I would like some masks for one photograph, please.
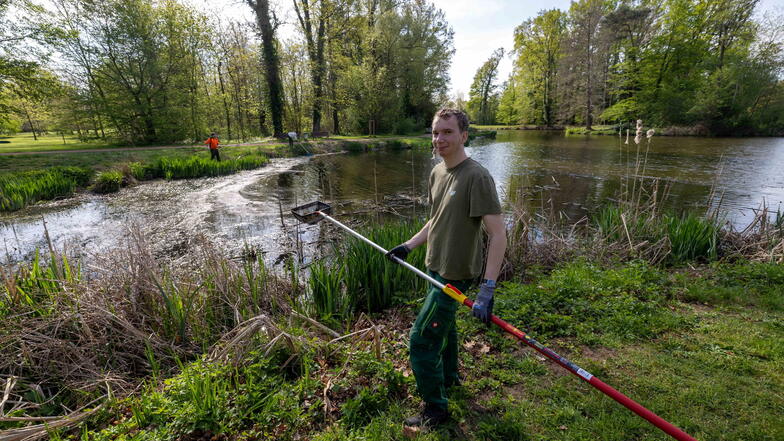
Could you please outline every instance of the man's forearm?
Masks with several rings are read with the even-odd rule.
[[[484,277],[486,279],[493,280],[497,280],[502,265],[506,247],[506,238],[505,234],[497,234],[490,237],[486,266]]]
[[[505,254],[506,246],[506,231],[503,216],[499,214],[495,215],[487,215],[483,217],[483,222],[489,238],[487,259],[486,261],[484,279],[497,280]]]
[[[417,233],[410,239],[404,243],[411,251],[422,244],[427,242],[429,230],[430,220],[422,227],[418,233]]]

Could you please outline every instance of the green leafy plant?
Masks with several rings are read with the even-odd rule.
[[[0,211],[14,211],[41,200],[48,200],[71,195],[77,188],[86,186],[93,174],[92,170],[78,167],[54,167],[50,169],[12,173],[0,175]]]
[[[92,188],[97,193],[105,194],[119,191],[123,183],[123,173],[117,170],[112,170],[99,173]]]

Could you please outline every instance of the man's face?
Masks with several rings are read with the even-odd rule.
[[[438,118],[433,122],[432,131],[432,142],[438,153],[442,158],[446,158],[463,148],[468,136],[468,132],[460,132],[457,117],[451,116],[447,118]]]

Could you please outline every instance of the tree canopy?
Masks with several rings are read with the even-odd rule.
[[[716,135],[781,134],[784,130],[782,67],[782,17],[757,17],[758,0],[580,0],[572,3],[569,11],[547,10],[524,22],[515,30],[514,69],[501,96],[497,119],[503,123],[552,125],[580,124],[590,128],[595,121],[606,123],[625,123],[642,118],[649,124],[663,126],[701,126]]]
[[[449,65],[453,51],[453,33],[442,11],[423,0],[286,0],[296,13],[297,35],[283,41],[278,34],[280,23],[273,4],[267,0],[246,0],[245,5],[255,14],[255,23],[236,22],[200,11],[184,2],[143,0],[52,0],[45,9],[26,0],[15,0],[19,8],[28,8],[30,20],[2,33],[0,66],[0,115],[16,115],[15,123],[0,121],[0,130],[18,130],[23,112],[10,91],[10,74],[22,77],[13,80],[16,89],[40,76],[42,70],[58,83],[58,93],[36,101],[48,114],[46,118],[33,112],[33,95],[27,96],[31,125],[44,129],[77,131],[82,138],[114,138],[132,144],[164,143],[197,140],[214,131],[230,139],[245,139],[296,130],[361,133],[422,131],[436,107],[447,99]],[[11,51],[13,41],[25,40],[40,52],[30,55]],[[9,12],[5,3],[0,14]]]

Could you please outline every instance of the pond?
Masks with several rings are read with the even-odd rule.
[[[336,218],[346,221],[373,218],[385,206],[384,216],[424,216],[428,174],[436,162],[426,150],[389,150],[273,160],[267,167],[230,176],[183,181],[145,183],[106,197],[85,193],[71,199],[42,204],[3,217],[0,223],[0,236],[7,261],[29,260],[36,248],[47,249],[46,231],[57,249],[65,248],[87,255],[117,246],[132,229],[142,230],[158,255],[182,255],[201,235],[219,244],[230,254],[239,258],[249,245],[261,252],[268,264],[280,263],[287,250],[298,244],[304,247],[318,239],[319,227],[298,227],[288,212],[294,206],[319,199],[334,205]],[[530,212],[544,209],[562,213],[574,222],[619,194],[632,175],[645,176],[648,182],[657,177],[667,209],[704,211],[718,205],[726,220],[741,229],[753,219],[755,210],[766,204],[776,212],[784,198],[784,138],[718,138],[656,137],[638,144],[611,136],[566,136],[561,132],[521,131],[499,131],[496,140],[476,140],[466,152],[489,169],[503,199],[510,202],[512,194]]]

